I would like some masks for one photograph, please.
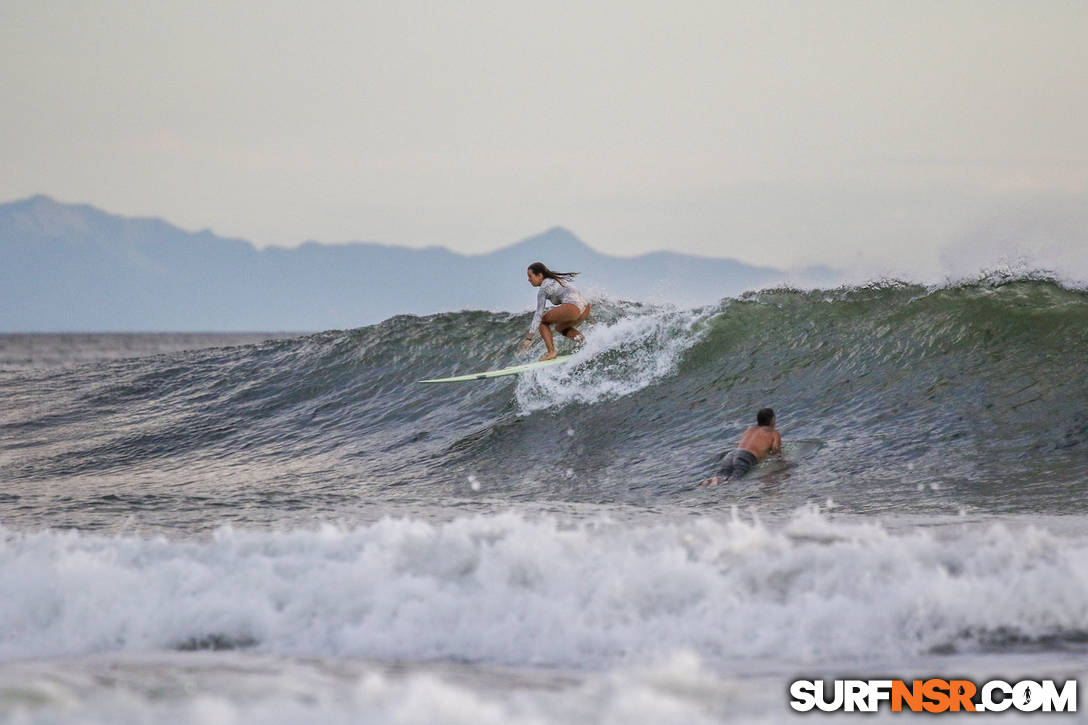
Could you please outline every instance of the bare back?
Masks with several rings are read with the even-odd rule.
[[[771,426],[751,426],[742,436],[736,447],[751,452],[758,460],[762,460],[770,454],[779,453],[781,449],[781,435]]]

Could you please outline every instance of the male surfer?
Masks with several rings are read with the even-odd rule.
[[[717,474],[703,483],[703,485],[715,485],[719,480],[726,481],[737,479],[746,474],[758,462],[773,454],[781,454],[782,437],[775,429],[775,414],[772,408],[762,408],[757,413],[757,425],[748,428],[742,436],[735,449],[725,456]]]

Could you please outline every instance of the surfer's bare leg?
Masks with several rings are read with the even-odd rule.
[[[539,329],[541,336],[545,343],[547,351],[539,360],[547,360],[553,359],[557,356],[554,346],[554,341],[550,325],[555,325],[557,332],[573,339],[581,338],[581,334],[572,325],[588,317],[589,305],[584,312],[574,304],[564,303],[553,308],[543,315]],[[577,337],[567,334],[573,331]]]
[[[561,325],[557,324],[555,327],[555,332],[561,334],[570,339],[578,341],[582,341],[584,339],[579,330],[571,325]]]
[[[545,343],[547,350],[545,354],[539,358],[542,361],[553,359],[557,356],[554,347],[553,335],[550,327],[547,323],[542,322],[539,327],[539,331],[542,338]]]
[[[575,305],[565,304],[554,309],[557,310],[563,307],[569,307],[578,312],[576,316],[568,321],[555,321],[555,331],[574,341],[584,342],[584,336],[574,325],[587,319],[590,311],[590,305],[587,305],[585,311],[579,311]],[[542,319],[547,320],[548,314]],[[570,313],[569,309],[564,311]]]

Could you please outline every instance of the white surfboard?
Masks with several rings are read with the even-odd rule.
[[[563,363],[572,356],[568,354],[557,357],[551,360],[534,362],[502,369],[452,377],[436,379],[420,380],[419,383],[451,383],[493,378],[519,374],[532,369]]]

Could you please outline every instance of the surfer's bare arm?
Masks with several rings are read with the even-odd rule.
[[[782,450],[782,440],[781,435],[776,431],[774,435],[774,440],[770,449],[769,453],[773,455],[781,455]]]
[[[537,299],[537,307],[528,331],[525,335],[519,349],[520,353],[528,350],[532,343],[538,331],[541,324],[547,299],[546,285],[549,280],[545,280],[538,290]]]
[[[539,288],[537,294],[537,305],[535,313],[529,327],[527,335],[534,336],[537,332],[542,321],[546,305],[550,279],[545,281]]]

